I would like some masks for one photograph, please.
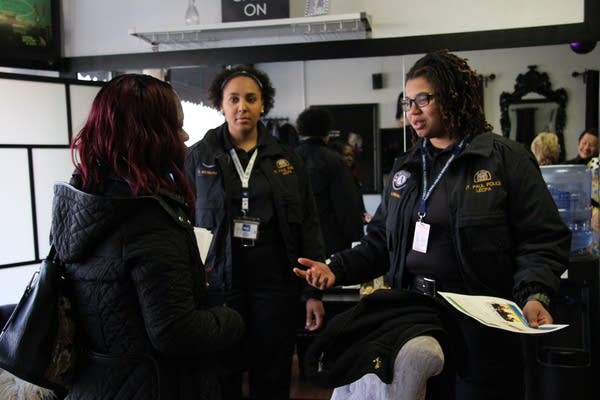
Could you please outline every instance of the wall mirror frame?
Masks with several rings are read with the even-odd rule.
[[[566,105],[568,97],[565,88],[553,89],[547,73],[539,72],[536,65],[529,65],[527,73],[517,75],[513,93],[501,92],[500,99],[501,116],[500,121],[503,135],[522,143],[528,148],[534,136],[541,131],[551,131],[557,133],[561,150],[560,162],[564,160],[565,149],[563,132],[566,121]]]

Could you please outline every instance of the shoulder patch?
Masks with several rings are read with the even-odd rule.
[[[411,176],[410,172],[404,170],[400,170],[394,174],[392,181],[392,188],[395,190],[400,190],[406,183]]]

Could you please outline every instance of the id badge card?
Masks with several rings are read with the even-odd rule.
[[[426,253],[427,251],[428,238],[429,238],[430,225],[426,223],[417,221],[415,227],[412,249],[422,253]]]
[[[233,237],[242,239],[257,240],[258,236],[260,221],[258,218],[239,217],[233,219]]]

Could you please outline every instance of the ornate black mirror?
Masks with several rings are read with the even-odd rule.
[[[558,135],[561,151],[560,161],[564,160],[565,151],[563,131],[566,119],[566,111],[567,94],[564,88],[553,90],[547,74],[538,72],[536,65],[528,66],[528,72],[517,76],[513,93],[503,92],[500,97],[501,117],[501,127],[503,135],[522,143],[528,148],[536,134],[543,131],[554,132]]]

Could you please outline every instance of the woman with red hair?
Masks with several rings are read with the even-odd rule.
[[[206,281],[192,225],[194,198],[183,172],[186,133],[183,129],[183,113],[177,96],[167,83],[146,75],[129,74],[116,77],[103,87],[94,100],[88,119],[72,143],[72,155],[76,169],[70,184],[56,184],[53,208],[52,239],[59,257],[65,264],[72,295],[79,337],[85,356],[80,357],[76,375],[67,395],[67,399],[222,399],[218,378],[227,352],[237,353],[235,346],[243,334],[243,323],[238,313],[226,307],[207,308],[205,300]]]

